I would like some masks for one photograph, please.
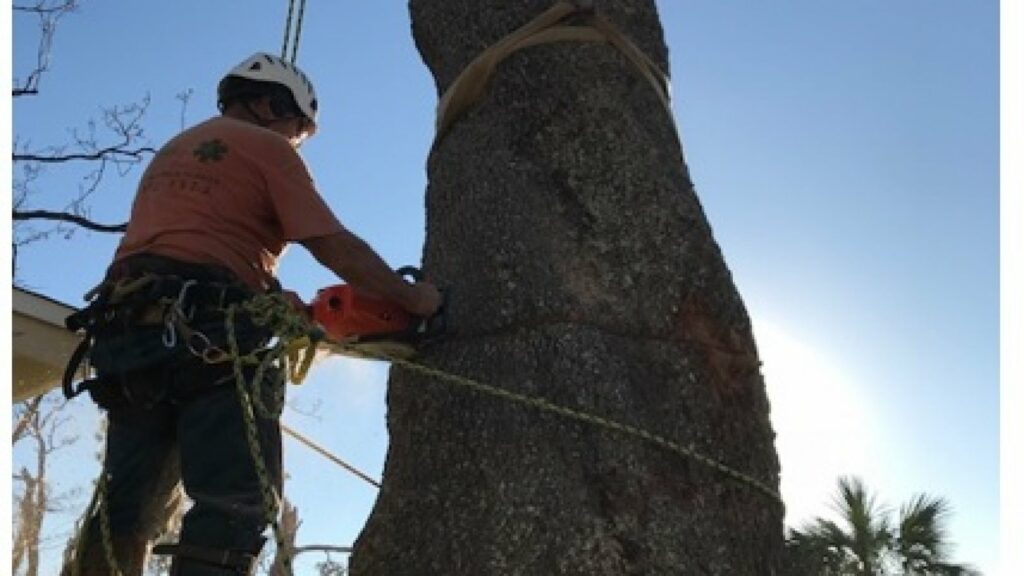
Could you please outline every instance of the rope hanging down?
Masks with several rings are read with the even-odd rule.
[[[298,47],[301,34],[305,5],[307,0],[299,0],[298,14],[293,23],[293,15],[295,11],[295,0],[289,0],[287,16],[285,22],[284,36],[281,55],[282,59],[289,60],[293,65],[296,60]],[[291,53],[289,57],[288,45],[290,39],[292,40]],[[294,26],[294,38],[292,38],[292,32]]]

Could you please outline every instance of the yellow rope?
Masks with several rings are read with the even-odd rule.
[[[382,351],[379,347],[371,352],[354,344],[322,341],[330,350],[358,357],[385,361],[435,378],[444,382],[578,421],[646,441],[707,466],[734,480],[753,488],[780,504],[784,503],[780,494],[765,483],[747,474],[699,452],[692,446],[687,446],[637,427],[557,404],[546,399],[513,392],[463,376],[457,375]],[[308,336],[317,330],[310,322],[293,310],[288,302],[278,296],[271,296],[269,301],[259,301],[268,297],[263,295],[255,300],[250,309],[267,311],[259,320],[269,322],[273,319],[281,320],[285,335],[278,334],[286,342],[277,344],[287,349],[292,342],[300,342],[304,347],[309,343],[315,343],[319,340]],[[307,370],[313,354],[307,346],[304,364]],[[300,374],[305,375],[306,370],[302,370]]]
[[[750,475],[740,471],[699,452],[692,446],[686,446],[661,436],[631,425],[556,404],[544,398],[531,396],[510,391],[466,377],[456,375],[399,357],[379,358],[389,361],[396,365],[466,388],[488,395],[592,425],[649,442],[682,456],[707,466],[732,479],[749,486],[767,496],[780,505],[784,504],[781,495],[766,484]]]
[[[354,344],[320,340],[323,333],[304,316],[296,312],[288,301],[276,294],[265,294],[229,307],[225,313],[228,350],[226,355],[233,363],[234,380],[245,423],[247,443],[261,487],[265,519],[272,528],[279,551],[286,551],[282,554],[284,574],[292,575],[292,560],[278,519],[281,498],[272,481],[263,459],[255,418],[257,413],[264,418],[278,418],[284,405],[285,377],[298,384],[308,373],[318,344],[324,344],[332,351],[358,357],[387,361],[446,383],[645,441],[702,464],[741,484],[754,489],[780,505],[784,504],[780,494],[762,481],[699,452],[691,445],[687,446],[632,425],[557,404],[544,398],[517,393],[385,352],[378,348],[371,352]],[[270,348],[241,354],[236,333],[236,316],[245,313],[252,323],[272,331],[278,339]],[[106,476],[105,471],[101,475],[86,517],[98,514],[104,549],[113,574],[119,574],[112,544],[105,500]],[[282,426],[290,434],[322,454],[330,455],[307,439]],[[76,547],[73,574],[78,573],[82,552],[80,543]],[[269,384],[274,402],[270,407],[265,404],[262,397]],[[244,372],[246,366],[255,366],[252,381],[247,383]],[[272,381],[266,382],[267,369],[277,375]],[[359,473],[364,480],[379,487],[379,483]],[[336,463],[343,464],[340,459],[332,458]]]
[[[234,364],[235,382],[246,424],[247,440],[261,486],[266,520],[272,527],[279,550],[288,550],[279,522],[280,499],[265,467],[258,438],[254,411],[259,410],[264,417],[277,417],[283,405],[284,379],[286,374],[300,380],[306,376],[322,334],[308,319],[294,311],[290,303],[279,295],[260,295],[244,303],[233,305],[226,312],[225,321],[228,337],[229,355]],[[784,505],[781,495],[767,484],[748,474],[701,453],[691,445],[687,446],[632,425],[557,404],[544,398],[514,392],[378,350],[370,353],[354,344],[325,341],[325,345],[334,352],[386,361],[450,384],[644,441],[699,463],[766,496],[779,505]],[[277,336],[277,343],[269,349],[245,355],[240,353],[235,332],[235,319],[238,312],[245,312],[254,324],[272,330]],[[277,401],[272,409],[264,407],[260,399],[265,371],[274,363],[280,364],[278,380],[272,383]],[[252,382],[246,384],[243,369],[246,364],[257,366]],[[291,556],[285,552],[283,565],[287,575],[292,574]],[[298,438],[310,447],[318,448],[303,438]]]
[[[233,360],[236,391],[241,404],[242,413],[246,426],[246,439],[260,484],[264,510],[264,520],[272,526],[278,550],[287,550],[287,544],[278,519],[280,500],[263,459],[254,412],[254,397],[256,406],[263,406],[260,399],[264,365],[261,361],[252,380],[247,389],[243,367],[246,363],[247,356],[243,356],[240,352],[235,332],[235,315],[239,305],[232,305],[225,313],[225,325],[227,332],[229,352]],[[289,554],[283,554],[282,567],[286,576],[292,575],[291,559]],[[254,392],[250,397],[249,388]]]
[[[282,431],[293,437],[294,439],[328,459],[354,475],[379,489],[382,484],[371,477],[314,442],[312,440],[286,425],[281,424]]]
[[[261,488],[265,520],[272,527],[278,549],[281,553],[283,574],[292,575],[291,555],[278,518],[281,498],[277,492],[264,462],[255,419],[257,413],[264,418],[277,419],[284,405],[285,377],[299,384],[307,374],[315,354],[317,330],[301,315],[296,313],[289,302],[279,294],[264,294],[230,306],[225,313],[225,327],[227,335],[228,355],[233,363],[234,380],[246,427],[246,439]],[[252,323],[272,331],[278,341],[267,349],[241,354],[236,333],[236,316],[239,312],[245,314]],[[269,407],[264,404],[262,396],[268,384],[275,403]],[[246,381],[244,371],[245,365],[256,366],[251,383]],[[265,383],[267,369],[277,374],[273,381]],[[279,370],[273,371],[275,364]]]
[[[122,572],[119,569],[112,540],[108,506],[108,499],[106,498],[107,482],[107,475],[104,470],[104,474],[100,477],[97,489],[99,495],[98,502],[98,511],[102,536],[102,542],[107,559],[108,565],[114,576],[121,576]]]
[[[82,567],[81,563],[85,554],[87,544],[91,540],[90,531],[90,526],[94,517],[98,520],[99,524],[101,540],[106,560],[113,576],[121,576],[123,572],[119,569],[114,548],[112,541],[106,497],[108,476],[106,464],[106,455],[104,455],[103,463],[97,483],[78,530],[78,535],[72,552],[73,556],[69,561],[71,576],[80,576]]]
[[[286,354],[292,370],[289,374],[289,380],[295,384],[300,384],[305,380],[314,359],[317,345],[317,341],[309,336],[306,336],[296,339],[288,343],[286,347]]]

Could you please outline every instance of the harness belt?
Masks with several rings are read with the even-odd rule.
[[[154,326],[163,324],[167,327],[164,344],[169,350],[179,345],[178,331],[184,338],[186,347],[196,352],[193,337],[200,337],[208,345],[208,339],[189,328],[188,323],[198,316],[211,316],[222,313],[226,307],[251,298],[255,293],[240,284],[203,278],[207,274],[197,274],[191,277],[161,272],[133,271],[116,278],[109,277],[86,295],[91,299],[89,306],[65,318],[65,326],[73,332],[84,331],[84,337],[71,356],[63,375],[62,386],[65,397],[71,399],[96,384],[96,379],[86,379],[76,387],[73,383],[76,374],[88,356],[98,335],[122,333],[134,327]],[[191,266],[185,272],[195,272],[195,267]]]
[[[170,275],[146,274],[129,281],[122,280],[115,283],[105,282],[94,290],[97,294],[89,306],[65,318],[65,326],[71,331],[87,329],[95,323],[97,312],[108,312],[104,309],[127,302],[138,303],[146,302],[156,307],[164,308],[171,303],[178,305],[186,315],[201,309],[218,310],[251,297],[253,293],[249,290],[232,284],[202,281]]]

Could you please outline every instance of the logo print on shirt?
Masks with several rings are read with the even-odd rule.
[[[220,139],[214,139],[203,142],[193,150],[193,154],[201,163],[214,162],[218,162],[222,160],[228,149]]]

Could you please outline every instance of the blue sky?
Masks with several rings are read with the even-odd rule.
[[[674,108],[688,163],[702,203],[754,322],[773,408],[790,523],[824,513],[837,475],[857,473],[893,507],[920,491],[947,497],[956,511],[951,523],[957,558],[997,575],[999,406],[999,165],[998,4],[993,0],[819,1],[659,1],[670,53]],[[340,218],[393,264],[419,263],[424,229],[425,156],[431,141],[436,90],[414,47],[405,2],[346,3],[309,1],[298,62],[316,81],[323,111],[320,133],[302,149],[323,193]],[[191,88],[186,125],[214,115],[213,88],[226,69],[255,50],[280,51],[286,2],[185,1],[132,4],[89,2],[61,24],[41,96],[14,102],[13,132],[39,146],[59,142],[102,107],[152,97],[145,130],[156,146],[180,129],[181,105],[174,95]],[[384,400],[386,365],[334,359],[321,363],[306,383],[289,391],[299,408],[319,407],[319,418],[288,412],[286,422],[377,477],[385,455]],[[292,476],[286,489],[304,517],[299,543],[351,543],[373,502],[375,490],[291,441],[285,448]],[[71,242],[56,240],[26,248],[19,257],[19,279],[35,290],[73,304],[97,281],[117,241],[111,236],[78,232]],[[284,258],[282,281],[305,297],[336,280],[297,247]],[[138,172],[110,181],[92,205],[92,218],[108,222],[125,220]],[[34,56],[35,33],[30,19],[14,19],[14,75]],[[60,480],[66,488],[87,481],[81,470],[92,448],[64,459]],[[79,399],[74,423],[87,445],[95,423],[95,409]],[[80,173],[52,170],[43,182],[48,191],[73,190]]]

